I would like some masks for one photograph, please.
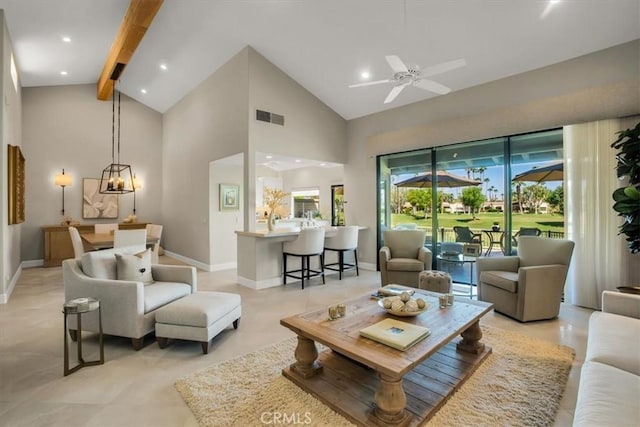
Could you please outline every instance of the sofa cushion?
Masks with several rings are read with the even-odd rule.
[[[640,411],[638,407],[638,396],[640,396],[640,377],[615,367],[592,361],[587,361],[582,365],[578,394],[574,416],[573,425],[581,427],[624,426],[640,425]]]
[[[139,252],[135,246],[128,246],[127,247],[123,247],[97,251],[91,251],[82,255],[81,260],[82,270],[87,276],[98,279],[116,280],[117,275],[116,270],[116,260],[114,255],[117,253],[122,254],[133,254]]]
[[[180,299],[160,309],[156,314],[156,322],[167,324],[198,327],[206,327],[217,321],[241,305],[241,298],[238,294],[218,292],[198,292],[189,296]]]
[[[424,270],[425,266],[423,262],[416,259],[410,258],[391,258],[387,263],[387,267],[386,267],[388,271],[413,271],[420,272]]]
[[[640,321],[634,318],[603,312],[594,312],[589,319],[588,343],[585,360],[598,362],[616,367],[640,376]]]
[[[116,275],[117,280],[136,281],[141,281],[146,285],[153,284],[153,279],[151,269],[151,249],[148,249],[140,253],[132,255],[115,253],[116,265]]]
[[[154,283],[144,287],[144,312],[148,313],[171,302],[188,295],[191,293],[191,287],[185,283],[165,282],[156,281]]]
[[[504,290],[513,293],[517,292],[518,278],[518,273],[514,272],[502,271],[481,271],[479,279],[481,283],[489,284],[493,286]]]

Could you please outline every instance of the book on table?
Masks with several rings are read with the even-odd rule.
[[[430,329],[425,327],[389,318],[383,320],[360,330],[360,335],[402,351],[406,350],[418,342],[427,337],[430,333]]]

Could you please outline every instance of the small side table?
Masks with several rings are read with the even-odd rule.
[[[63,307],[64,319],[64,377],[86,366],[100,365],[104,363],[104,349],[100,301],[94,298],[79,298],[65,302]],[[100,359],[93,361],[84,361],[82,353],[82,332],[81,315],[98,309],[99,323],[99,339]],[[69,348],[68,341],[69,335],[67,327],[67,316],[76,314],[77,318],[77,356],[79,363],[74,368],[69,369]]]

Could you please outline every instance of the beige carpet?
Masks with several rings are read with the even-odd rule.
[[[431,426],[549,426],[553,423],[575,354],[573,349],[524,336],[513,332],[483,326],[484,340],[494,351],[463,386],[427,424]],[[276,425],[353,426],[350,422],[292,383],[281,375],[281,369],[294,361],[293,356],[296,340],[291,338],[268,348],[198,371],[177,381],[176,387],[202,426],[253,426]]]

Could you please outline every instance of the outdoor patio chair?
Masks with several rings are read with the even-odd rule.
[[[454,226],[453,228],[455,235],[455,241],[463,243],[474,243],[480,245],[480,253],[482,253],[482,237],[481,233],[473,233],[469,227],[463,226]]]

